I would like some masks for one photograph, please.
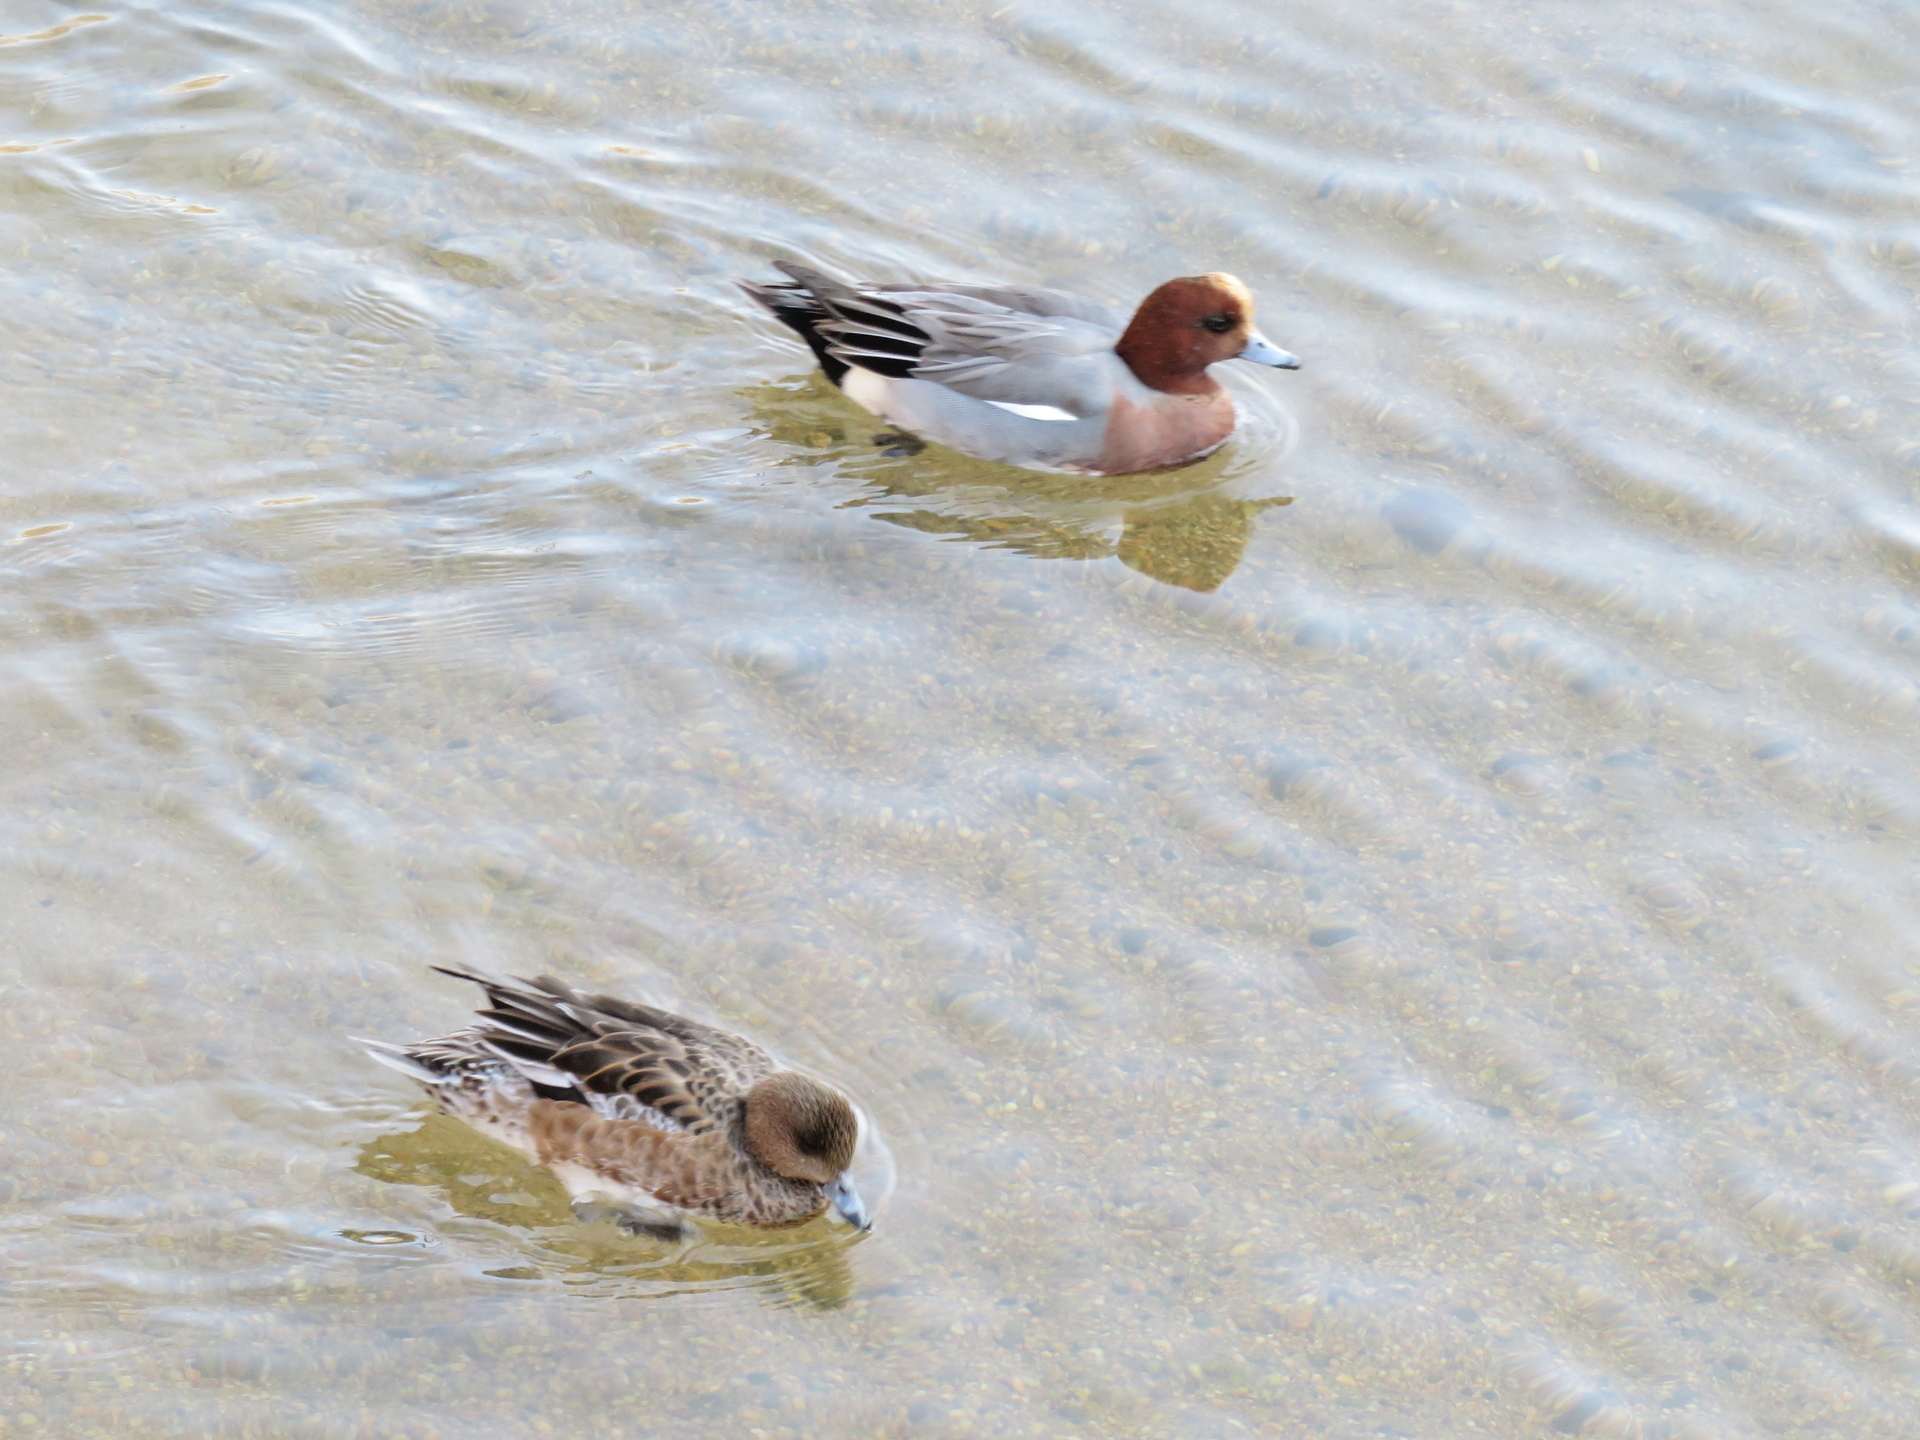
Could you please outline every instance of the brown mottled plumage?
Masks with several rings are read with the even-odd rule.
[[[847,1098],[815,1079],[780,1068],[764,1050],[746,1039],[652,1007],[578,991],[549,976],[513,983],[470,971],[434,968],[483,986],[488,1002],[475,1027],[403,1047],[363,1041],[375,1058],[419,1081],[444,1110],[550,1169],[569,1192],[581,1218],[614,1218],[627,1230],[669,1237],[683,1232],[687,1216],[747,1225],[776,1226],[800,1223],[831,1205],[850,1223],[864,1229],[870,1222],[846,1172],[853,1158],[859,1123]]]

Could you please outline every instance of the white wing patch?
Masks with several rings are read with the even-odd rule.
[[[1036,420],[1056,422],[1073,422],[1082,418],[1056,406],[1023,404],[994,400],[984,402],[1021,417]]]

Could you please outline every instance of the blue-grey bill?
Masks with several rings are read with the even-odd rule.
[[[844,1174],[826,1189],[831,1206],[838,1215],[857,1230],[865,1231],[871,1228],[872,1220],[853,1182]]]
[[[1236,358],[1281,368],[1300,369],[1301,362],[1296,356],[1275,346],[1263,336],[1256,332],[1251,335],[1247,345]]]

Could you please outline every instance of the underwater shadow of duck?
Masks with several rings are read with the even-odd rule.
[[[751,407],[751,420],[765,436],[795,452],[777,464],[791,466],[833,465],[839,473],[863,483],[863,492],[840,508],[871,510],[874,519],[927,534],[1013,550],[1041,559],[1088,560],[1113,557],[1154,580],[1207,594],[1219,588],[1239,565],[1260,511],[1291,504],[1291,495],[1251,499],[1224,492],[1243,489],[1249,468],[1244,451],[1234,445],[1183,468],[1101,477],[1029,471],[964,456],[950,450],[883,433],[884,423],[856,411],[817,370],[781,383],[747,387],[739,392]],[[926,503],[908,508],[882,508],[914,500]]]
[[[379,1134],[362,1148],[354,1166],[358,1174],[386,1183],[429,1186],[439,1191],[459,1215],[528,1232],[524,1263],[485,1272],[504,1281],[563,1283],[567,1294],[646,1299],[751,1289],[773,1308],[839,1309],[853,1297],[855,1282],[848,1251],[859,1239],[821,1219],[776,1232],[704,1223],[692,1243],[664,1244],[623,1235],[610,1221],[583,1225],[575,1219],[566,1193],[553,1177],[507,1149],[477,1136],[462,1123],[435,1111],[416,1129]]]

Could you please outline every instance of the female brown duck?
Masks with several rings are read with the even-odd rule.
[[[630,1232],[670,1239],[686,1233],[689,1218],[768,1227],[801,1223],[829,1208],[861,1231],[871,1222],[848,1173],[858,1136],[858,1117],[846,1097],[815,1079],[780,1067],[750,1040],[651,1007],[578,991],[550,977],[512,983],[471,971],[433,967],[483,987],[489,1004],[473,1027],[404,1046],[361,1040],[374,1058],[418,1081],[446,1112],[549,1169],[566,1189],[581,1220],[611,1218]]]

